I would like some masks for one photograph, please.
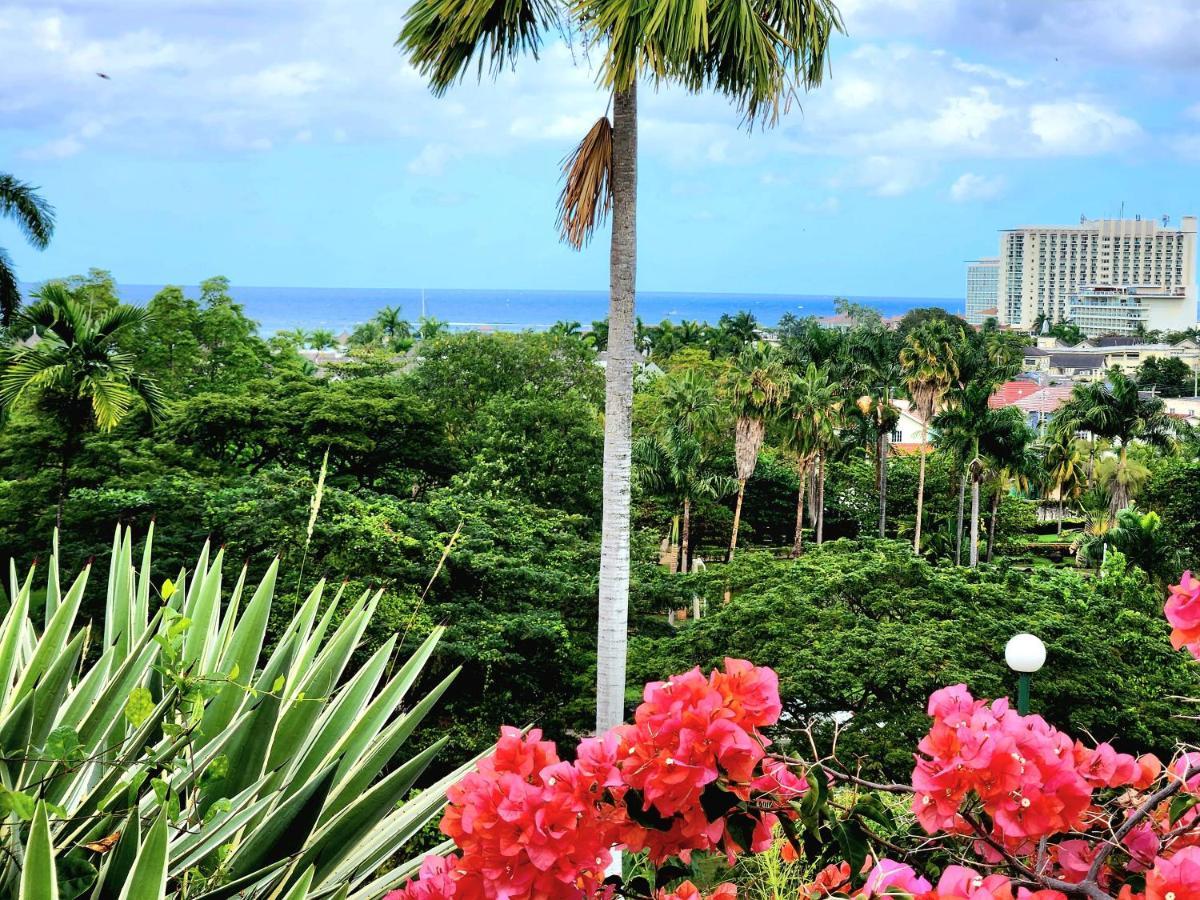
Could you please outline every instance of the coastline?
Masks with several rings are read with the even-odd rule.
[[[578,321],[584,328],[607,314],[607,291],[566,291],[509,289],[331,288],[232,286],[230,291],[265,335],[292,328],[328,328],[339,333],[367,320],[384,306],[399,306],[404,317],[415,322],[422,314],[422,293],[426,314],[458,330],[541,330],[558,321]],[[721,315],[749,311],[765,326],[774,326],[784,314],[825,316],[834,314],[834,295],[796,295],[644,291],[638,294],[638,315],[648,325],[667,319],[677,323],[686,319],[716,324]],[[962,314],[964,300],[958,298],[844,296],[877,309],[884,317],[900,315],[914,308],[936,306]],[[147,302],[162,285],[120,284],[121,299],[138,305]],[[190,297],[198,294],[195,287],[184,286]]]

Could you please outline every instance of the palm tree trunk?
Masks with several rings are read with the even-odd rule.
[[[802,472],[798,489],[794,539],[791,555],[794,559],[803,552],[803,527],[806,474]]]
[[[986,557],[986,562],[991,563],[993,559],[993,554],[995,538],[995,532],[1001,495],[1000,485],[998,484],[993,496],[989,527]]]
[[[825,506],[824,498],[825,496],[825,482],[826,472],[824,450],[818,456],[818,468],[819,472],[818,483],[818,513],[816,525],[816,542],[819,546],[823,543],[823,530]]]
[[[610,254],[610,291],[608,353],[606,376],[605,431],[601,551],[598,599],[596,730],[601,734],[623,721],[628,631],[633,375],[635,320],[637,152],[637,103],[635,82],[628,89],[615,92],[613,101],[612,218]]]
[[[879,497],[879,529],[878,536],[883,539],[886,535],[887,487],[888,472],[887,468],[889,444],[889,437],[887,433],[882,431],[882,425],[878,438],[878,448],[877,455],[879,462],[879,475],[878,479]]]
[[[958,496],[955,543],[955,566],[961,565],[961,546],[962,542],[965,498],[967,479],[967,472],[965,466],[960,473],[960,490]]]
[[[974,471],[972,471],[970,543],[969,550],[969,566],[975,568],[978,564],[978,555],[980,482]],[[974,469],[974,463],[971,468]]]
[[[1064,510],[1063,489],[1060,484],[1059,490],[1059,494],[1057,532],[1058,537],[1062,535]]]
[[[920,450],[919,476],[918,485],[916,516],[913,547],[915,553],[920,553],[920,547],[923,512],[923,500],[926,471],[926,453],[925,446],[927,438],[927,426],[923,426]]]
[[[681,561],[680,572],[684,574],[688,572],[690,567],[689,552],[689,541],[691,502],[690,498],[685,498],[683,508],[682,529],[680,538],[681,544]]]
[[[746,479],[739,479],[738,484],[739,486],[737,495],[729,550],[727,556],[727,562],[732,560],[735,554],[746,483]]]

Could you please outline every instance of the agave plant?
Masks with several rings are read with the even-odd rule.
[[[277,559],[252,591],[244,568],[229,591],[223,577],[223,552],[202,548],[194,568],[157,587],[151,578],[152,527],[135,567],[132,532],[118,528],[109,571],[102,635],[76,623],[91,571],[86,567],[65,592],[61,590],[56,538],[45,582],[44,610],[35,608],[34,571],[21,582],[11,566],[10,602],[0,632],[0,896],[65,900],[218,900],[222,898],[376,898],[411,874],[413,865],[378,872],[443,806],[445,788],[463,775],[461,768],[406,800],[444,740],[404,759],[399,751],[457,674],[452,673],[416,702],[405,701],[442,634],[438,628],[394,673],[395,635],[352,671],[349,664],[381,597],[377,592],[344,603],[340,593],[328,599],[323,581],[297,607],[272,650],[262,653],[278,575]]]

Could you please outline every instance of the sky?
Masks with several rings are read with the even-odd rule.
[[[392,44],[403,22],[406,0],[0,0],[0,169],[39,186],[59,216],[54,242],[41,253],[24,244],[11,222],[0,222],[0,241],[28,282],[103,267],[127,284],[191,283],[221,273],[237,284],[366,287],[606,289],[607,235],[579,254],[558,242],[554,226],[561,160],[607,106],[584,47],[553,41],[496,80],[466,81],[436,98]],[[1027,223],[1063,224],[1124,213],[1175,220],[1200,209],[1200,1],[1191,0],[841,0],[847,35],[834,37],[828,77],[772,130],[747,132],[722,97],[643,87],[640,100],[639,287],[646,290],[962,297],[965,260],[997,253],[999,229]]]

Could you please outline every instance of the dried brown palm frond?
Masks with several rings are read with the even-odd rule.
[[[564,184],[559,199],[556,225],[563,240],[575,249],[579,249],[590,240],[596,230],[607,217],[612,205],[612,126],[608,116],[602,116],[591,128],[574,150],[563,161]]]

